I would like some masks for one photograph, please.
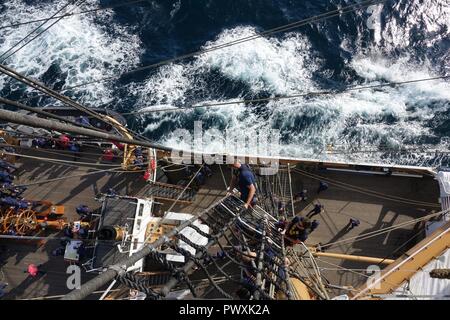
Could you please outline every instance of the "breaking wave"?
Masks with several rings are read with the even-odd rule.
[[[140,58],[142,44],[138,36],[134,35],[128,27],[121,25],[114,21],[114,11],[107,10],[97,14],[77,15],[63,19],[18,52],[6,61],[7,65],[29,76],[40,80],[58,90],[77,85],[104,77],[122,73],[138,63]],[[29,1],[17,0],[9,0],[0,5],[1,26],[19,22],[49,17],[66,3],[62,1],[38,1],[30,5]],[[84,103],[98,105],[105,103],[112,99],[114,93],[111,85],[104,83],[97,83],[82,88],[71,93]],[[0,45],[0,52],[4,52],[13,46],[35,28],[39,23],[1,30]],[[24,87],[16,82],[0,77],[0,86],[5,87],[14,93],[23,91]],[[91,1],[89,6],[82,6],[83,10],[98,5],[101,1]],[[76,12],[80,10],[70,6],[69,12]]]
[[[283,100],[267,103],[263,108],[239,104],[162,114],[154,113],[145,116],[146,131],[163,133],[164,143],[186,149],[188,145],[175,139],[171,133],[176,128],[192,128],[193,120],[202,121],[205,128],[217,128],[225,134],[225,130],[254,134],[274,129],[281,131],[282,155],[289,156],[324,159],[425,164],[429,160],[427,156],[411,157],[411,152],[403,150],[415,148],[412,153],[417,155],[422,150],[448,151],[448,141],[441,139],[431,124],[435,118],[447,113],[450,107],[450,84],[441,79],[431,82],[421,82],[401,86],[355,91],[329,96]],[[252,97],[259,94],[272,95],[282,95],[323,89],[321,81],[331,73],[324,70],[319,55],[315,53],[307,39],[297,34],[291,34],[281,39],[267,38],[203,55],[191,63],[173,65],[162,68],[157,74],[149,79],[146,86],[140,92],[140,101],[153,100],[157,104],[163,102],[173,106],[180,102],[184,104],[194,100],[188,93],[201,91],[208,99],[194,102],[208,103],[217,96],[214,83],[219,78],[241,83],[245,89],[239,92],[239,98]],[[377,53],[356,53],[347,65],[355,75],[350,85],[374,85],[389,82],[397,82],[434,77],[438,74],[428,62],[416,62],[407,55],[394,59],[381,58]],[[204,47],[219,45],[255,33],[253,28],[241,27],[224,31],[215,41],[209,42]],[[203,151],[218,152],[229,152],[220,142],[211,144]],[[247,153],[258,152],[256,146],[248,146]],[[387,148],[398,151],[387,153],[382,151]],[[228,101],[227,97],[219,97],[218,101]],[[318,73],[322,79],[315,80]]]
[[[363,11],[343,16],[296,30],[254,40],[203,54],[192,59],[170,64],[127,79],[101,83],[67,92],[87,105],[94,101],[96,105],[109,103],[109,107],[122,111],[154,111],[137,115],[131,120],[133,127],[152,139],[174,147],[189,148],[187,144],[176,138],[174,131],[182,127],[192,133],[195,121],[201,121],[205,130],[214,129],[252,135],[279,129],[282,155],[321,159],[423,165],[450,164],[447,153],[450,146],[450,85],[448,80],[413,83],[407,85],[343,92],[336,94],[277,100],[266,103],[241,104],[235,103],[219,107],[191,109],[174,112],[156,111],[177,107],[218,102],[225,102],[334,89],[357,85],[371,85],[427,78],[448,74],[450,70],[450,3],[437,0],[399,0],[385,3],[376,10],[381,22],[371,31],[367,25],[368,13]],[[278,1],[275,7],[271,1],[262,1],[261,12],[251,1],[227,7],[220,2],[208,1],[202,8],[194,2],[173,0],[165,2],[150,1],[126,12],[109,10],[93,15],[74,16],[63,20],[7,61],[8,65],[56,88],[61,89],[106,76],[118,75],[134,67],[196,50],[201,46],[205,49],[243,38],[265,29],[334,9],[347,1],[315,1],[305,5],[288,1]],[[57,8],[49,1],[12,0],[0,5],[2,25],[47,16]],[[34,27],[23,26],[17,29],[3,29],[0,48],[3,52]],[[21,95],[25,88],[0,76],[0,86],[6,94]],[[203,151],[229,152],[220,137],[207,143]],[[253,11],[246,16],[239,7],[251,6]],[[255,146],[250,144],[246,153],[261,153]],[[42,100],[39,105],[49,104],[49,100]]]

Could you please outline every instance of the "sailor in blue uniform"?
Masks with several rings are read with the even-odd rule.
[[[244,203],[244,207],[247,208],[256,204],[256,199],[255,195],[256,191],[256,180],[254,175],[249,166],[245,164],[242,164],[236,160],[233,165],[235,172],[230,183],[229,191],[232,192],[236,183],[241,194],[241,199]]]

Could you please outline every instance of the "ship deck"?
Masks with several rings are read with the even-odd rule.
[[[426,215],[432,210],[439,211],[438,197],[439,193],[437,181],[430,177],[423,178],[377,175],[340,171],[310,169],[308,173],[322,176],[330,182],[329,189],[317,195],[318,179],[292,171],[292,190],[294,194],[304,189],[308,189],[308,199],[303,202],[297,202],[295,208],[296,214],[306,214],[314,204],[320,202],[326,208],[321,214],[313,217],[320,222],[319,226],[310,236],[305,244],[312,246],[320,243],[324,244],[357,236],[365,233],[395,225]],[[65,206],[65,215],[68,220],[76,220],[77,216],[75,209],[79,204],[85,204],[92,208],[98,208],[101,204],[94,199],[95,195],[113,188],[121,195],[144,197],[149,187],[142,178],[142,173],[93,171],[109,169],[113,166],[100,166],[101,153],[86,155],[76,161],[95,163],[95,170],[92,165],[84,167],[80,165],[44,162],[33,159],[22,158],[18,160],[18,183],[34,183],[64,176],[71,178],[40,184],[29,185],[24,198],[32,200],[48,200]],[[27,299],[58,296],[67,293],[66,281],[68,276],[66,272],[67,264],[61,256],[53,257],[51,251],[60,246],[58,239],[36,242],[19,242],[15,240],[0,239],[0,261],[2,281],[8,283],[6,299]],[[382,235],[359,241],[353,241],[328,248],[327,252],[332,252],[394,259],[424,237],[419,224],[412,223]],[[170,211],[197,214],[225,196],[226,185],[229,183],[230,169],[226,166],[213,165],[213,175],[197,193],[192,204],[178,204]],[[351,286],[356,287],[366,281],[367,275],[364,270],[371,264],[367,263],[340,260],[321,257],[317,261],[329,283],[338,286]],[[25,272],[29,263],[40,265],[45,274],[31,279]],[[352,230],[345,230],[350,218],[356,218],[362,223]],[[73,156],[60,153],[50,156],[71,161]],[[408,200],[412,200],[436,204],[434,208],[427,205],[411,204]],[[162,211],[169,209],[172,201],[162,201]],[[83,273],[82,283],[95,275]],[[48,153],[42,152],[41,157],[49,157]],[[336,290],[335,294],[346,293],[341,290]],[[343,187],[339,182],[345,182],[347,187]],[[33,157],[41,154],[33,151]],[[51,235],[57,238],[61,235]]]

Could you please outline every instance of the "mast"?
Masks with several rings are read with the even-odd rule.
[[[61,123],[51,120],[39,118],[28,115],[18,114],[20,113],[4,110],[0,110],[0,119],[9,122],[45,129],[71,133],[88,136],[111,141],[116,141],[128,144],[130,144],[172,152],[173,149],[161,145],[148,142],[135,140],[112,134],[100,132],[94,130]]]

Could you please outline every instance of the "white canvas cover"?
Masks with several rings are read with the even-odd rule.
[[[409,281],[404,283],[397,289],[392,297],[388,297],[388,299],[402,298],[397,295],[404,295],[403,299],[430,299],[435,300],[450,299],[450,279],[439,279],[430,277],[429,272],[434,269],[439,269],[450,268],[450,249],[447,249],[444,253],[430,262],[421,270],[414,274]]]

